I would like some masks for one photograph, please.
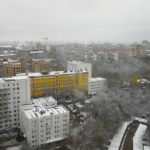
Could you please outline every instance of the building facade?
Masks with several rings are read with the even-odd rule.
[[[67,64],[67,69],[68,71],[72,70],[73,71],[77,71],[75,72],[82,70],[87,70],[89,73],[89,80],[92,76],[92,65],[89,63],[82,62],[78,61],[68,61]]]
[[[35,72],[50,72],[50,60],[48,59],[33,59],[32,62],[32,71]]]
[[[19,126],[19,107],[24,104],[29,103],[30,99],[30,80],[26,77],[14,77],[10,78],[1,78],[0,81],[0,130],[10,130],[11,128],[15,128]]]
[[[127,56],[129,56],[134,57],[142,55],[144,51],[144,47],[142,45],[136,44],[134,45],[133,45],[126,49],[128,50],[126,50]]]
[[[30,79],[31,97],[36,97],[47,96],[56,94],[60,94],[68,92],[75,90],[80,90],[86,92],[88,92],[88,72],[86,71],[75,72],[71,71],[55,71],[57,72],[41,73],[29,73],[28,76]],[[17,76],[21,76],[21,73],[20,75]]]
[[[3,76],[5,77],[9,77],[14,76],[19,73],[21,73],[21,63],[13,60],[7,62],[3,62],[2,68]]]
[[[91,78],[89,81],[88,93],[89,95],[93,95],[97,93],[97,92],[106,88],[106,79],[98,77],[96,78]]]
[[[59,141],[64,139],[68,136],[69,132],[69,128],[70,114],[68,110],[65,107],[61,106],[57,106],[57,103],[55,99],[51,97],[47,97],[49,98],[45,98],[37,99],[33,100],[33,103],[29,105],[25,105],[20,107],[20,117],[22,118],[21,123],[21,132],[25,134],[27,139],[27,143],[30,147],[35,148],[39,147],[40,145],[44,145],[48,143]]]
[[[21,73],[26,72],[26,58],[24,57],[19,57],[21,58],[10,59],[6,60],[8,59],[2,59],[1,58],[0,63],[2,66],[2,73],[3,77],[8,77],[15,76],[17,74],[23,72]]]
[[[21,57],[20,56],[19,61],[21,64],[21,70],[22,74],[24,72],[26,72],[26,65],[27,61],[25,57]]]

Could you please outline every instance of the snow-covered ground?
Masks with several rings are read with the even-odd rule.
[[[118,150],[123,136],[125,131],[127,127],[130,123],[131,122],[124,122],[122,126],[115,135],[112,140],[108,150]]]
[[[150,150],[150,146],[144,146],[144,150]]]
[[[138,127],[138,128],[133,138],[133,150],[143,150],[142,139],[144,134],[145,134],[147,127],[146,125],[140,124]]]
[[[143,118],[136,117],[132,117],[133,120],[137,120],[144,123],[147,123],[147,120]]]
[[[20,145],[18,146],[16,146],[5,149],[7,150],[21,150],[22,146]]]

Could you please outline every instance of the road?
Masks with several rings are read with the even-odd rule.
[[[149,125],[147,123],[139,121],[135,120],[137,121],[134,120],[134,121],[130,123],[127,127],[125,131],[122,139],[118,150],[133,150],[133,139],[136,132],[140,124],[147,125]]]
[[[139,125],[139,123],[137,123],[133,122],[129,124],[125,132],[120,145],[119,150],[133,150],[133,138],[136,131]]]

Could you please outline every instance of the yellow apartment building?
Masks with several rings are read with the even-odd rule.
[[[48,94],[59,94],[64,93],[68,91],[79,90],[86,92],[88,92],[88,72],[86,71],[72,72],[74,71],[55,71],[57,72],[41,73],[32,73],[28,74],[29,79],[30,78],[31,96],[32,97],[38,97],[45,96]]]
[[[35,72],[49,72],[50,70],[50,60],[48,59],[33,59],[32,62],[32,71]]]

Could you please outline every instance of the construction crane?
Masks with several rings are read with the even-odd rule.
[[[46,48],[47,50],[47,45],[48,47],[47,42],[48,38],[46,37],[41,38],[45,40]]]
[[[44,39],[46,41],[49,39],[46,37],[41,38]]]

